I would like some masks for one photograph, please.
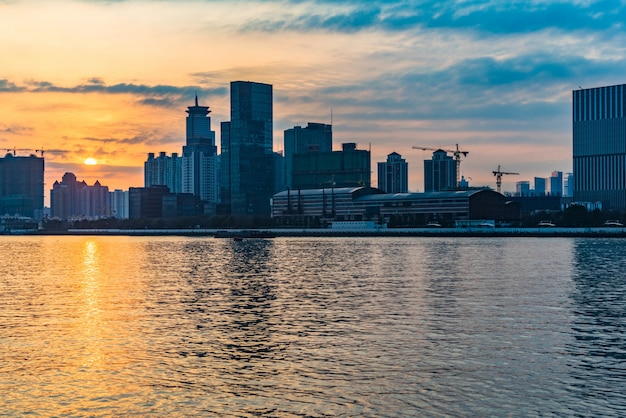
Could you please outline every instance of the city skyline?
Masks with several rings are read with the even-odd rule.
[[[0,77],[0,150],[16,150],[19,156],[44,148],[46,161],[46,192],[66,172],[73,172],[90,183],[100,179],[112,189],[142,186],[144,157],[151,152],[179,152],[185,140],[184,112],[197,94],[202,104],[211,107],[215,127],[229,120],[229,81],[250,80],[274,85],[273,150],[282,151],[283,130],[312,122],[333,124],[334,149],[350,141],[372,150],[372,164],[383,161],[390,152],[398,152],[409,162],[409,190],[423,192],[423,163],[432,153],[410,149],[415,146],[448,148],[457,143],[470,154],[461,162],[461,174],[472,179],[471,185],[496,187],[492,172],[498,165],[521,176],[503,178],[503,191],[514,191],[516,181],[548,176],[553,171],[572,172],[572,90],[624,83],[624,11],[619,3],[477,3],[388,1],[382,2],[268,2],[122,1],[118,2],[68,1],[49,3],[26,1],[0,1],[0,47],[6,57]],[[86,158],[95,158],[99,164],[84,165]]]

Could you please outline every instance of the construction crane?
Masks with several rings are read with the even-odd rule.
[[[456,144],[456,150],[450,150],[439,148],[428,147],[414,146],[412,148],[426,151],[430,150],[435,151],[441,150],[447,153],[452,153],[456,162],[456,186],[458,187],[460,183],[460,179],[461,173],[460,168],[461,156],[466,157],[469,152],[467,151],[461,151],[458,144]]]
[[[501,193],[502,174],[503,175],[519,175],[519,173],[515,172],[505,172],[501,171],[501,167],[502,166],[498,165],[497,171],[492,171],[492,172],[496,177],[497,193]]]

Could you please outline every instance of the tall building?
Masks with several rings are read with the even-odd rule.
[[[565,179],[565,191],[564,196],[569,197],[573,197],[574,182],[574,178],[573,173],[567,173]]]
[[[444,151],[440,149],[434,152],[433,151],[432,160],[424,160],[424,188],[425,192],[430,192],[452,190],[456,190],[457,188],[456,180],[457,170],[456,161]]]
[[[574,201],[583,202],[601,202],[604,208],[614,210],[626,210],[626,151],[626,84],[575,90],[573,90],[573,153],[574,183],[573,194]]]
[[[311,151],[324,152],[332,152],[332,125],[309,122],[305,128],[298,126],[288,129],[284,131],[284,167],[286,187],[292,188],[293,162],[293,154],[304,154]]]
[[[518,181],[516,184],[516,195],[519,196],[529,196],[530,194],[530,182],[528,181]]]
[[[221,123],[221,159],[220,163],[223,212],[235,215],[249,215],[270,216],[270,203],[274,190],[275,177],[274,172],[273,133],[273,96],[272,85],[245,81],[231,82],[231,121]]]
[[[550,194],[553,196],[563,196],[563,173],[559,171],[553,171],[550,178]]]
[[[154,153],[149,153],[147,161],[144,162],[144,184],[146,188],[155,185],[166,185],[172,193],[182,193],[182,160],[177,153],[173,153],[168,157],[165,152],[160,152],[157,158]]]
[[[107,186],[102,186],[99,181],[96,181],[93,186],[88,186],[85,181],[77,181],[76,176],[72,173],[65,173],[61,182],[55,181],[50,195],[51,203],[51,216],[62,219],[83,218],[94,219],[111,216],[109,190]]]
[[[378,188],[387,193],[408,193],[408,164],[405,159],[402,158],[400,154],[393,152],[387,156],[386,162],[378,162]]]
[[[536,177],[534,179],[534,195],[537,196],[544,196],[546,193],[546,178]]]
[[[293,163],[292,189],[318,189],[328,187],[371,187],[371,165],[370,150],[358,150],[355,143],[344,143],[341,151],[319,152],[311,151],[304,154],[293,154]]]
[[[33,155],[26,157],[19,157],[9,153],[4,158],[0,158],[0,215],[19,215],[33,218],[35,220],[41,220],[43,216],[44,202],[44,159]]]
[[[219,199],[219,180],[217,148],[215,144],[215,132],[211,130],[211,120],[208,115],[210,112],[209,107],[198,105],[198,99],[196,95],[194,106],[188,106],[186,122],[186,144],[183,148],[182,165],[182,192],[192,194],[205,201],[212,212],[214,212]],[[174,193],[175,189],[169,188]]]
[[[129,192],[120,189],[116,189],[109,194],[110,201],[111,215],[112,216],[118,219],[129,219]]]

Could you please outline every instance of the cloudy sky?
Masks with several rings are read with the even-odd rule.
[[[46,191],[69,170],[90,184],[98,180],[112,189],[143,185],[143,164],[148,152],[182,152],[186,111],[197,91],[201,105],[211,106],[212,126],[220,140],[219,122],[229,120],[229,82],[242,79],[274,85],[274,149],[282,150],[283,130],[312,121],[330,123],[332,113],[335,150],[344,142],[356,142],[361,149],[372,148],[373,185],[376,181],[376,163],[395,150],[409,161],[410,191],[423,191],[423,160],[431,157],[431,151],[414,150],[412,146],[452,148],[457,144],[468,153],[460,168],[472,185],[496,185],[491,171],[498,167],[521,174],[503,177],[503,190],[514,190],[516,181],[549,176],[551,171],[571,171],[571,96],[574,89],[626,83],[626,6],[623,1],[411,0],[282,0],[72,1],[0,0],[0,150],[25,155],[38,149],[46,150]],[[96,158],[98,165],[84,165],[87,157]]]

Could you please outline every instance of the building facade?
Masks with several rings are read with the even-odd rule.
[[[65,173],[61,181],[55,181],[50,192],[51,212],[51,217],[58,218],[63,220],[74,219],[96,219],[111,216],[109,190],[107,186],[102,186],[98,180],[91,186],[87,185],[85,181],[77,181],[76,176],[72,173]]]
[[[147,187],[158,185],[166,185],[174,193],[182,193],[182,160],[177,153],[173,153],[168,157],[165,152],[160,152],[157,158],[154,153],[149,153],[147,161],[144,162],[144,186]]]
[[[120,219],[128,219],[129,215],[129,192],[119,189],[115,189],[114,191],[110,192],[109,196],[110,200],[110,204],[111,216]]]
[[[274,192],[275,183],[273,141],[273,94],[272,85],[245,81],[231,82],[231,121],[221,123],[221,159],[220,163],[222,200],[221,212],[233,215],[270,216],[270,201]]]
[[[550,179],[550,195],[555,196],[563,196],[563,173],[559,171],[552,171]]]
[[[186,144],[183,148],[181,170],[181,192],[196,195],[206,203],[210,213],[215,213],[215,208],[219,200],[219,178],[217,148],[215,144],[215,132],[211,130],[211,120],[209,116],[210,111],[208,106],[199,106],[197,95],[194,106],[188,107],[186,121]],[[179,193],[174,189],[170,188],[171,193]]]
[[[425,192],[432,192],[452,190],[456,190],[457,188],[456,182],[457,174],[457,169],[456,162],[452,156],[448,156],[446,152],[440,149],[434,152],[431,160],[424,160],[424,188]]]
[[[321,152],[311,151],[304,154],[293,154],[292,189],[317,189],[327,187],[371,187],[371,159],[369,150],[358,150],[355,143],[344,143],[341,151]]]
[[[604,209],[626,211],[626,84],[594,88],[573,90],[573,173],[574,177],[573,198],[576,202],[601,202]]]
[[[8,153],[4,158],[0,158],[0,215],[18,215],[32,218],[35,220],[41,220],[43,216],[44,202],[44,159],[33,155],[26,157],[21,157]]]
[[[284,160],[285,182],[285,187],[293,188],[292,173],[293,175],[293,155],[298,154],[305,154],[309,152],[323,152],[327,153],[332,151],[332,125],[320,123],[309,122],[306,127],[296,126],[284,131]]]
[[[393,152],[387,156],[386,162],[378,162],[378,188],[386,193],[408,193],[408,164],[405,159],[402,158],[400,154]]]

